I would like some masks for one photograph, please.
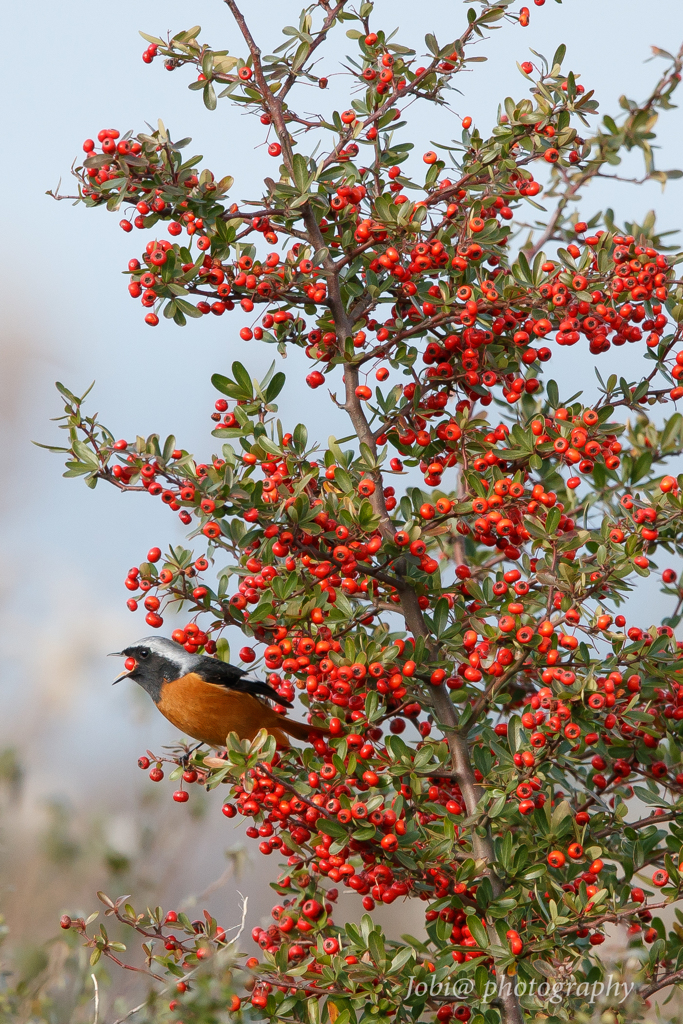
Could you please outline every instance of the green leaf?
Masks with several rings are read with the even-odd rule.
[[[665,634],[663,634],[655,639],[651,645],[647,649],[647,656],[651,658],[657,654],[668,648],[670,641],[669,637]]]
[[[551,69],[556,66],[561,66],[562,63],[566,54],[566,44],[560,44],[553,57],[551,64]]]
[[[207,82],[203,91],[203,99],[205,107],[210,110],[215,110],[217,105],[217,101],[214,88],[211,82]]]
[[[556,832],[560,825],[567,817],[571,817],[572,813],[571,808],[567,800],[563,800],[553,809],[551,821],[551,831]]]
[[[440,48],[434,35],[429,32],[425,37],[425,42],[428,48],[434,56],[438,57],[440,52]]]
[[[161,38],[149,35],[141,31],[139,31],[140,36],[147,41],[155,44],[162,47],[166,46],[166,44]]]
[[[438,637],[444,632],[448,625],[449,611],[449,606],[446,598],[440,598],[437,603],[434,613],[433,619],[434,625],[434,632]]]
[[[321,1017],[320,1010],[320,1002],[316,999],[306,999],[306,1007],[309,1024],[320,1024]]]
[[[293,446],[298,452],[302,453],[305,451],[308,440],[308,431],[304,424],[296,424],[293,434],[292,442]]]
[[[228,378],[220,374],[213,374],[211,378],[212,385],[220,392],[232,398],[237,399],[244,397],[241,392],[240,388],[232,381]]]
[[[193,304],[179,297],[174,300],[178,309],[191,318],[201,318],[203,315],[201,311]]]
[[[554,536],[560,521],[562,513],[560,511],[557,507],[553,507],[548,511],[545,526],[545,530],[550,536]]]
[[[388,971],[388,973],[398,973],[401,969],[409,960],[415,956],[414,950],[409,946],[405,946],[397,952],[390,964]]]
[[[489,944],[489,940],[487,930],[476,915],[469,915],[467,919],[466,923],[473,937],[480,948],[488,948]]]
[[[65,463],[68,471],[62,475],[65,477],[71,477],[89,474],[93,472],[92,466],[84,463],[69,461]]]
[[[507,737],[510,750],[512,754],[516,753],[522,745],[524,740],[524,730],[519,715],[512,715],[509,720]]]
[[[181,31],[173,37],[175,41],[186,44],[197,38],[201,32],[201,26],[196,25],[189,29]],[[160,121],[160,126],[163,130],[163,125]],[[165,43],[161,45],[166,45]]]
[[[73,445],[73,450],[76,456],[82,461],[88,463],[91,469],[97,469],[99,465],[97,457],[93,451],[86,444],[79,440],[74,440]]]
[[[348,834],[346,829],[339,823],[331,819],[319,819],[315,827],[319,830],[335,839],[339,839],[346,838]]]
[[[57,446],[53,446],[33,441],[31,443],[36,446],[49,451],[62,454],[70,452],[70,449],[68,448]]]
[[[631,482],[634,483],[643,477],[649,472],[652,462],[652,453],[646,451],[641,454],[636,461],[631,471]]]
[[[499,816],[503,811],[507,802],[506,794],[502,794],[493,802],[487,813],[488,813],[489,818],[493,819]]]
[[[368,940],[369,951],[375,963],[378,967],[383,968],[385,959],[385,952],[384,945],[381,933],[376,929],[370,933]]]
[[[265,435],[261,435],[258,439],[258,445],[268,453],[280,459],[283,457],[283,452],[281,447],[276,444]]]
[[[354,490],[354,484],[349,474],[343,469],[337,467],[334,478],[335,487],[336,486],[346,493],[348,493]]]
[[[296,153],[293,157],[292,165],[293,176],[297,187],[300,193],[306,193],[310,178],[310,174],[306,159],[302,154]]]
[[[216,642],[216,650],[215,657],[219,660],[226,663],[230,663],[230,647],[228,641],[223,636]]]
[[[253,398],[253,386],[251,378],[245,367],[240,362],[236,361],[232,363],[232,371],[238,385],[244,396],[250,399]]]
[[[163,462],[168,462],[171,460],[172,454],[176,447],[176,440],[173,435],[169,435],[164,444],[162,455]]]
[[[279,372],[272,378],[265,391],[265,396],[268,404],[270,404],[280,393],[286,381],[286,377],[283,372]]]

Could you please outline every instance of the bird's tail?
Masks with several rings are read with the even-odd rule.
[[[278,716],[278,728],[294,738],[306,742],[310,742],[311,737],[314,739],[324,738],[330,735],[329,729],[292,720],[285,717]]]

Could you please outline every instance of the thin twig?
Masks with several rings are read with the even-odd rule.
[[[93,1024],[98,1024],[99,1016],[99,995],[98,982],[96,977],[94,973],[92,973],[91,978],[94,988],[94,995],[95,1009],[93,1021]]]
[[[238,929],[237,933],[233,939],[231,939],[229,945],[234,946],[238,941],[244,931],[247,915],[248,901],[248,897],[238,891],[238,894],[242,901],[242,912],[240,924],[233,927]],[[130,1010],[123,1016],[114,1021],[113,1024],[122,1024],[135,1014],[141,1010],[147,1005],[148,999],[145,1000]],[[186,974],[183,979],[186,982],[192,978],[203,965],[200,963],[191,971]],[[175,987],[177,983],[175,979],[163,988],[159,994],[166,992]]]
[[[139,1004],[135,1007],[128,1011],[124,1016],[117,1019],[113,1024],[123,1024],[124,1021],[126,1021],[136,1013],[143,1009],[147,1005],[147,997],[143,1002]]]

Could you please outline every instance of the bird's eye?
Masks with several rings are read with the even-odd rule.
[[[145,648],[141,648],[140,650],[139,648],[138,654],[139,658],[144,660],[145,659],[149,656],[149,649]]]

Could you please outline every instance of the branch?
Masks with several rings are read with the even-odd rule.
[[[314,52],[318,47],[326,38],[330,30],[333,26],[338,14],[346,4],[347,0],[339,0],[336,6],[330,11],[317,34],[314,42],[310,45],[305,61],[301,65],[301,70],[303,70],[303,64],[309,60]],[[281,101],[285,98],[295,83],[298,76],[297,72],[291,71],[284,85],[278,93],[278,99]]]
[[[668,975],[665,975],[663,979],[639,990],[639,994],[643,999],[647,999],[648,997],[664,988],[676,984],[683,979],[683,968]]]
[[[653,824],[659,824],[683,817],[683,810],[680,809],[659,815],[653,814],[646,818],[641,819],[633,823],[625,822],[621,822],[622,826],[636,830],[636,829],[645,828]],[[595,834],[595,838],[601,838],[604,836],[612,834],[613,828],[606,828]]]

